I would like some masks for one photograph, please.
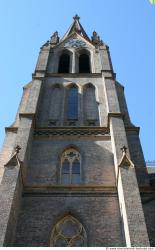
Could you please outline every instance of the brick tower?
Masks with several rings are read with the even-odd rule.
[[[60,40],[57,31],[52,36],[41,48],[36,67],[32,77],[32,81],[24,87],[22,98],[15,121],[11,126],[6,128],[6,136],[1,155],[0,166],[1,181],[0,192],[0,246],[96,246],[105,247],[112,246],[116,247],[127,246],[150,246],[149,240],[153,234],[150,215],[153,204],[149,205],[148,201],[153,194],[153,190],[149,183],[149,179],[139,139],[139,128],[134,126],[130,120],[124,95],[124,87],[116,81],[116,76],[113,70],[108,46],[103,42],[95,31],[90,39],[80,23],[79,18],[76,14],[70,27],[64,36]]]

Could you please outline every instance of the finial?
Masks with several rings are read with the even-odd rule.
[[[18,154],[21,149],[21,148],[18,144],[15,148],[15,153]]]
[[[93,36],[97,36],[97,32],[95,31],[93,31]]]
[[[93,31],[92,40],[93,44],[96,45],[101,45],[101,41],[99,36],[98,35],[96,31]]]
[[[51,37],[50,42],[51,44],[55,44],[59,43],[59,40],[58,31],[55,31]]]
[[[75,20],[79,20],[80,18],[77,14],[72,18]]]
[[[124,145],[121,149],[122,153],[125,153],[125,155],[127,151],[127,147]]]

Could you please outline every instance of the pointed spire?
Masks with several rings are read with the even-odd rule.
[[[86,40],[90,41],[89,37],[88,36],[82,26],[79,21],[80,17],[76,14],[73,18],[74,20],[72,24],[69,28],[67,32],[66,32],[64,36],[61,40],[62,41],[64,40],[74,32],[78,33],[79,34],[85,38]]]
[[[80,18],[77,14],[72,18],[75,20],[79,20]]]

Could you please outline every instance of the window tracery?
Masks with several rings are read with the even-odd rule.
[[[87,245],[86,234],[85,230],[81,223],[71,215],[67,215],[58,222],[54,227],[52,231],[50,243],[51,246],[56,247],[82,247]]]
[[[81,157],[78,151],[74,149],[70,148],[72,149],[67,149],[62,155],[61,159],[61,163],[60,178],[61,184],[79,184],[81,181]]]

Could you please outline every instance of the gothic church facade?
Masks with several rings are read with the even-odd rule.
[[[130,119],[124,95],[124,87],[116,80],[116,76],[113,70],[108,46],[99,37],[95,31],[89,39],[76,14],[70,27],[62,39],[60,40],[57,31],[53,34],[50,40],[41,47],[35,71],[32,76],[32,81],[24,87],[22,99],[14,123],[6,129],[6,138],[1,152],[0,169],[1,184],[0,189],[0,246],[80,246],[106,247],[111,246],[119,247],[124,246],[155,246],[154,219],[154,190],[150,183],[149,175],[146,168],[139,138],[139,128],[133,125]]]

